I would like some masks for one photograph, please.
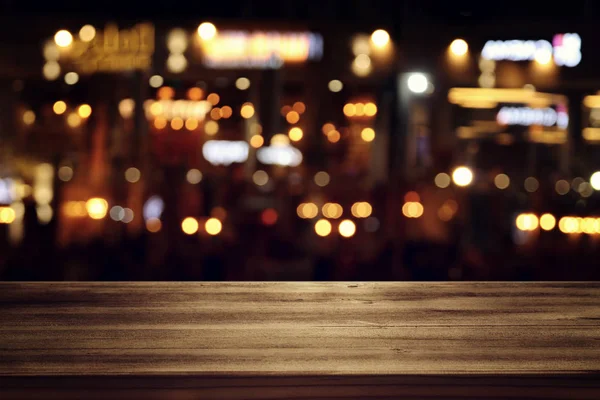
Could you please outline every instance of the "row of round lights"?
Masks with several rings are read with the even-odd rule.
[[[557,222],[555,216],[549,213],[545,213],[539,217],[532,213],[522,213],[517,216],[515,220],[515,225],[519,230],[527,232],[536,231],[538,227],[545,231],[551,231],[558,225],[559,230],[563,233],[568,234],[578,234],[583,233],[592,235],[600,234],[600,218],[592,217],[581,217],[567,216],[563,217]]]
[[[319,208],[315,203],[310,202],[306,203],[301,203],[297,208],[297,215],[303,219],[312,219],[317,217],[319,212]],[[334,219],[338,219],[342,217],[344,211],[342,206],[337,203],[331,203],[327,202],[321,208],[321,213],[325,218]],[[367,218],[371,215],[373,210],[371,204],[367,202],[356,202],[351,207],[351,212],[354,217],[359,218]]]
[[[204,229],[206,233],[212,236],[218,235],[222,230],[222,222],[218,218],[212,217],[206,220],[204,224]],[[186,217],[181,224],[181,228],[184,233],[188,235],[192,235],[196,234],[199,230],[200,226],[198,219],[191,217]]]
[[[377,106],[373,102],[369,102],[365,103],[357,102],[359,103],[348,103],[344,105],[343,110],[344,115],[349,118],[358,117],[374,117],[377,113]]]

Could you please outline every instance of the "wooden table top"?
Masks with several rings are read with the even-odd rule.
[[[80,378],[79,385],[109,379],[122,389],[124,377],[168,385],[177,378],[179,387],[193,378],[196,385],[204,379],[232,379],[226,386],[235,386],[252,378],[268,382],[311,382],[354,382],[379,382],[376,387],[427,381],[428,376],[447,383],[448,379],[488,382],[505,387],[500,378],[514,387],[535,379],[580,388],[581,398],[598,399],[600,384],[600,283],[298,283],[155,283],[0,283],[0,388],[16,391],[26,379],[39,378],[46,382]],[[261,398],[244,396],[215,398]]]

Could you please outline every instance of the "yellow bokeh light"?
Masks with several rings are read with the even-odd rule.
[[[219,126],[217,122],[215,121],[207,121],[204,126],[204,130],[207,135],[212,135],[210,136],[217,134],[219,130]]]
[[[361,131],[361,136],[362,140],[366,142],[370,142],[374,140],[375,138],[375,131],[371,128],[367,128],[369,127],[365,128]]]
[[[79,127],[81,124],[82,120],[80,116],[76,113],[72,112],[67,117],[67,123],[70,127],[75,128]]]
[[[178,130],[182,129],[184,125],[184,121],[181,118],[177,117],[171,120],[171,128],[174,130]]]
[[[382,29],[377,29],[372,33],[371,37],[371,41],[376,48],[383,48],[387,46],[390,40],[390,36],[389,36],[388,32]]]
[[[462,166],[455,169],[452,174],[452,178],[454,182],[457,186],[465,187],[471,184],[473,179],[473,173],[468,167]]]
[[[539,221],[536,215],[528,213],[530,214],[521,214],[517,216],[516,221],[516,225],[519,230],[526,231],[533,231],[537,229],[539,225]]]
[[[343,110],[344,115],[348,117],[352,117],[355,116],[356,112],[356,108],[354,104],[350,103],[348,103],[344,105]]]
[[[322,130],[323,134],[327,135],[329,132],[335,129],[335,126],[331,123],[325,123],[322,128]]]
[[[167,67],[169,71],[175,73],[179,73],[183,72],[186,68],[188,64],[186,57],[182,54],[171,53],[167,59]]]
[[[77,110],[78,114],[81,118],[89,118],[92,113],[92,109],[90,105],[86,104],[83,104],[79,106]]]
[[[44,64],[42,71],[44,76],[47,80],[55,80],[59,77],[61,70],[60,65],[55,61],[49,61]]]
[[[27,124],[25,125],[30,125],[34,124],[36,117],[35,113],[31,110],[28,110],[24,112],[22,117],[23,123]]]
[[[332,230],[332,226],[330,222],[324,219],[321,219],[316,222],[314,227],[315,233],[319,236],[324,237],[328,236],[331,232]]]
[[[258,135],[253,135],[250,139],[250,145],[254,148],[260,148],[264,143],[264,138],[260,135],[256,134]]]
[[[146,228],[149,232],[154,233],[156,233],[160,231],[162,227],[162,224],[159,218],[149,218],[146,222]]]
[[[357,117],[361,117],[365,115],[364,106],[364,104],[362,103],[356,103],[355,106],[355,114]]]
[[[270,142],[271,146],[286,146],[290,144],[290,140],[287,135],[281,134],[276,134],[272,137]]]
[[[468,51],[468,45],[466,41],[462,39],[455,39],[450,45],[450,49],[451,53],[455,56],[464,56]]]
[[[192,235],[198,232],[199,227],[199,223],[198,222],[195,218],[191,217],[187,217],[182,221],[181,226],[183,232],[188,235]]]
[[[213,24],[209,22],[204,22],[199,25],[197,29],[197,33],[201,40],[207,41],[213,39],[217,34],[217,29],[214,24]]]
[[[77,83],[79,79],[79,75],[75,72],[69,72],[65,75],[64,79],[66,84],[71,85],[73,85]]]
[[[341,217],[343,213],[343,208],[340,204],[334,203],[325,203],[322,208],[322,213],[326,218],[337,219]]]
[[[590,178],[590,183],[593,189],[599,191],[600,189],[600,171],[597,171],[593,173]]]
[[[163,112],[163,107],[161,103],[157,102],[153,102],[150,106],[150,114],[154,116],[158,116],[162,114]]]
[[[370,117],[375,116],[377,113],[377,107],[374,103],[370,102],[364,105],[364,115]]]
[[[249,88],[251,83],[249,79],[245,77],[241,77],[237,79],[235,83],[236,88],[240,90],[246,90]]]
[[[299,113],[296,111],[291,111],[286,114],[286,121],[291,124],[295,124],[299,121],[300,117]]]
[[[223,106],[220,111],[221,115],[221,117],[227,119],[231,117],[233,113],[232,108],[229,106]]]
[[[120,101],[118,106],[119,112],[122,117],[127,119],[132,117],[135,109],[135,103],[132,98],[128,98]]]
[[[341,136],[339,132],[337,130],[333,130],[329,132],[328,131],[327,138],[331,143],[336,143],[340,140]]]
[[[103,218],[106,216],[108,208],[108,204],[106,200],[102,198],[90,198],[85,205],[86,210],[90,218],[98,220]]]
[[[82,27],[79,31],[79,38],[84,42],[89,42],[93,40],[96,35],[96,29],[91,25],[87,24]]]
[[[303,102],[299,101],[293,104],[292,109],[298,113],[299,114],[303,114],[306,110],[306,106]]]
[[[423,215],[424,211],[424,208],[420,202],[407,202],[403,205],[402,209],[403,215],[409,218],[419,218]]]
[[[352,215],[356,217],[357,218],[365,218],[369,217],[372,213],[372,206],[367,202],[357,202],[352,205],[351,209]]]
[[[543,230],[548,231],[553,230],[556,225],[556,220],[554,216],[551,214],[548,213],[544,214],[540,217],[539,222],[540,226]]]
[[[344,220],[340,222],[338,229],[338,230],[341,236],[347,238],[351,237],[355,234],[356,230],[356,225],[350,220]]]
[[[60,30],[54,35],[54,40],[57,46],[65,48],[71,45],[73,41],[73,39],[72,35],[69,31],[65,30]]]
[[[167,120],[163,117],[157,117],[154,121],[154,127],[157,129],[164,129],[167,125]]]
[[[213,236],[217,235],[221,232],[222,228],[222,224],[220,220],[216,218],[209,218],[205,223],[205,229],[208,234]]]
[[[13,208],[9,207],[0,207],[0,223],[3,224],[11,224],[16,218],[16,214]]]
[[[254,106],[250,103],[245,103],[241,108],[240,113],[243,118],[248,119],[255,115],[255,111]]]
[[[215,106],[219,103],[220,99],[220,97],[219,95],[215,93],[212,93],[207,96],[207,100],[211,105]]]
[[[288,135],[290,139],[291,140],[296,142],[301,140],[303,136],[303,132],[301,128],[297,127],[292,127],[294,128],[291,128],[288,134]]]
[[[318,214],[318,208],[316,204],[310,202],[308,203],[304,203],[300,204],[297,208],[297,213],[300,218],[306,219],[310,219],[315,218]]]
[[[64,113],[66,111],[67,107],[66,103],[65,102],[60,100],[61,101],[56,101],[53,106],[53,110],[55,114],[60,115]]]
[[[339,80],[331,80],[328,84],[328,89],[332,92],[336,93],[341,91],[343,88],[343,83]]]
[[[197,119],[193,118],[190,118],[185,121],[185,125],[186,129],[192,131],[196,129],[197,129],[199,124]]]
[[[158,88],[163,85],[164,81],[164,79],[162,76],[158,75],[154,75],[149,78],[149,85],[154,88]]]

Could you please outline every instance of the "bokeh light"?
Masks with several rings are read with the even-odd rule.
[[[286,121],[291,124],[295,124],[299,121],[300,117],[299,113],[296,111],[291,111],[287,113],[286,117]]]
[[[149,232],[154,233],[156,233],[160,231],[162,227],[162,224],[159,218],[151,218],[146,221],[146,228]]]
[[[568,181],[564,180],[558,180],[555,185],[555,191],[560,195],[565,195],[570,192],[571,187]]]
[[[217,134],[219,130],[219,126],[217,122],[215,121],[207,121],[204,125],[204,131],[206,134],[211,136]]]
[[[378,48],[382,48],[386,47],[389,43],[390,39],[388,32],[382,29],[376,29],[371,35],[371,41],[377,49]]]
[[[66,103],[64,101],[60,100],[58,101],[56,101],[53,106],[53,110],[55,114],[60,115],[64,113],[66,111],[67,107]]]
[[[139,169],[134,167],[129,167],[125,172],[125,178],[128,182],[133,183],[135,183],[139,181],[141,177],[141,173]]]
[[[89,42],[93,40],[96,35],[96,30],[92,25],[86,24],[79,31],[79,38],[84,42]]]
[[[154,75],[149,78],[149,85],[154,88],[158,88],[162,86],[164,82],[164,80],[162,76],[158,75]]]
[[[544,214],[540,217],[539,222],[540,226],[543,230],[548,231],[553,230],[556,225],[556,220],[554,216],[551,214],[548,213]]]
[[[539,183],[537,179],[533,177],[529,177],[525,179],[524,183],[524,187],[527,192],[532,193],[537,191],[539,187]]]
[[[267,172],[266,172],[262,170],[258,170],[256,171],[255,171],[252,177],[254,183],[258,186],[263,186],[267,184],[269,180],[269,176],[268,176]]]
[[[214,218],[209,218],[205,223],[205,230],[209,235],[214,236],[219,234],[222,230],[222,224],[220,220],[216,218],[212,217]]]
[[[434,181],[435,185],[440,188],[446,188],[450,185],[451,181],[451,179],[449,175],[445,173],[439,173],[435,176]]]
[[[208,41],[214,38],[217,34],[217,29],[214,24],[213,24],[209,22],[204,22],[199,25],[197,29],[197,33],[201,40]]]
[[[91,198],[86,202],[85,207],[90,218],[97,220],[102,219],[105,217],[108,211],[108,204],[106,200],[102,198]]]
[[[503,190],[508,188],[510,184],[510,178],[505,174],[501,173],[497,175],[496,175],[494,179],[494,183],[497,188]]]
[[[193,101],[198,101],[202,99],[203,95],[204,94],[202,89],[198,87],[193,87],[187,90],[187,98]]]
[[[249,79],[245,77],[241,77],[237,79],[235,83],[236,88],[240,90],[246,90],[249,88],[251,83]]]
[[[332,226],[330,222],[325,219],[321,219],[316,222],[314,227],[315,233],[319,236],[324,237],[328,236],[331,232],[332,230]]]
[[[78,107],[77,112],[80,117],[85,119],[86,118],[90,117],[92,113],[92,109],[90,105],[86,104],[83,104]]]
[[[352,205],[351,210],[352,215],[356,217],[357,218],[366,218],[370,216],[372,212],[372,206],[367,202],[357,202]]]
[[[187,217],[182,221],[181,226],[183,232],[188,235],[192,235],[198,232],[199,227],[199,223],[198,222],[195,218],[191,217]]]
[[[43,74],[45,79],[50,80],[55,80],[59,77],[61,70],[60,65],[55,61],[49,61],[44,64],[42,71]]]
[[[64,182],[68,182],[69,181],[73,178],[74,172],[72,168],[68,166],[62,166],[58,169],[57,174],[59,179]]]
[[[327,172],[323,171],[320,171],[315,174],[314,179],[315,184],[320,187],[324,187],[328,185],[330,182],[330,176]]]
[[[200,170],[196,169],[189,169],[186,175],[186,179],[188,183],[193,184],[197,184],[201,182],[203,177],[202,173]]]
[[[77,113],[73,112],[67,116],[67,124],[72,128],[76,128],[80,126],[82,122],[82,120],[80,116]]]
[[[185,121],[185,128],[190,131],[197,129],[199,124],[197,119],[193,118],[190,118]]]
[[[79,75],[75,72],[69,72],[65,75],[64,79],[66,84],[71,85],[72,85],[76,84],[79,80]]]
[[[255,111],[254,107],[251,103],[247,103],[243,105],[242,106],[240,112],[241,116],[246,119],[248,119],[255,115]]]
[[[73,39],[72,35],[69,31],[65,30],[58,30],[54,36],[54,40],[57,46],[65,48],[71,45],[73,41]]]
[[[590,178],[590,183],[593,189],[598,191],[599,189],[600,191],[600,171],[597,171],[593,173]]]
[[[519,230],[524,231],[533,231],[537,229],[539,225],[539,220],[535,214],[528,213],[524,213],[517,216],[516,221],[516,225]]]
[[[337,219],[341,217],[343,213],[343,208],[340,204],[334,203],[325,203],[322,208],[322,213],[326,218]]]
[[[349,220],[342,220],[339,225],[338,230],[341,236],[347,238],[354,236],[354,235],[356,231],[356,226],[353,221]]]
[[[264,143],[264,139],[261,135],[257,134],[255,135],[253,135],[250,139],[250,145],[254,148],[260,148]]]
[[[262,211],[261,216],[261,222],[265,225],[270,226],[274,225],[277,221],[278,220],[278,216],[277,211],[271,208],[269,208]]]
[[[343,84],[340,80],[334,79],[336,80],[331,80],[328,84],[328,89],[332,92],[336,93],[341,91],[343,88]]]
[[[215,93],[212,93],[207,96],[207,100],[210,104],[214,106],[218,105],[219,101],[220,101],[220,97],[219,95]]]
[[[291,140],[296,142],[301,140],[303,136],[303,132],[301,128],[297,127],[294,127],[290,129],[288,135],[290,139]]]
[[[297,208],[297,215],[301,218],[306,219],[310,219],[315,218],[318,214],[319,209],[317,205],[311,202],[307,203],[301,203]]]
[[[338,130],[332,130],[327,133],[327,137],[328,141],[332,143],[336,143],[340,140],[341,136]]]
[[[468,167],[462,166],[455,169],[452,174],[452,179],[457,186],[463,187],[467,186],[471,184],[473,179],[473,173]]]
[[[23,114],[22,119],[24,124],[28,125],[32,125],[35,123],[36,117],[35,113],[31,110],[26,110]]]
[[[361,132],[361,137],[363,141],[368,142],[372,142],[375,138],[375,132],[372,128],[366,127],[368,128],[364,128]]]
[[[468,51],[468,46],[467,42],[463,39],[455,39],[450,45],[450,49],[451,53],[455,56],[464,56]]]

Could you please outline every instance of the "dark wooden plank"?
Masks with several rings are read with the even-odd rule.
[[[27,398],[76,398],[90,388],[97,398],[272,398],[461,398],[600,399],[600,283],[0,283],[0,389],[6,398],[22,398],[27,387]]]

